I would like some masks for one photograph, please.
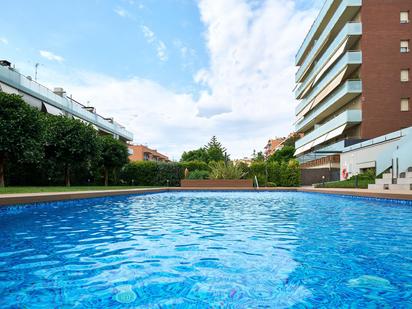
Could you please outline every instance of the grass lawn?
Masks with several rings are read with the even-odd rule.
[[[106,186],[108,187],[102,186],[73,186],[69,187],[63,186],[48,186],[50,187],[44,186],[46,187],[8,187],[0,188],[0,194],[28,193],[51,192],[70,192],[83,191],[106,190],[115,190],[128,189],[149,188],[155,188],[157,187],[141,186]]]
[[[315,187],[318,188],[355,188],[355,180],[353,176],[351,179],[346,180],[342,181],[330,182],[325,183],[325,185],[321,184],[316,184]],[[368,184],[372,184],[376,182],[375,181],[374,179],[359,177],[358,182],[358,184],[357,188],[367,189],[368,185]]]

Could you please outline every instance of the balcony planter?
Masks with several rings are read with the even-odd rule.
[[[225,179],[212,179],[198,180],[182,179],[181,182],[181,187],[204,188],[208,187],[213,188],[231,188],[229,187],[238,188],[253,188],[253,180],[251,179],[239,179],[235,180]]]

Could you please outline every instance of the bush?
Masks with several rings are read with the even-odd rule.
[[[141,161],[137,162],[127,163],[123,168],[121,172],[121,178],[125,183],[129,185],[133,185],[152,186],[157,185],[157,167],[158,163],[150,161]]]
[[[208,164],[204,162],[200,161],[191,161],[189,162],[180,162],[179,164],[184,174],[184,170],[187,168],[189,171],[190,172],[197,170],[211,171],[210,170],[210,168]]]
[[[210,176],[211,179],[241,179],[245,176],[245,172],[241,169],[241,167],[233,164],[233,162],[229,162],[225,163],[224,161],[220,161],[216,162],[211,162],[209,165],[211,169]]]
[[[248,174],[248,178],[253,178],[257,177],[260,186],[271,186],[292,187],[300,185],[300,170],[298,161],[294,160],[290,160],[289,162],[279,162],[275,161],[267,162],[255,162],[251,164],[250,169]]]
[[[203,170],[196,170],[189,173],[188,179],[196,180],[203,179],[208,179],[209,177],[209,171]]]

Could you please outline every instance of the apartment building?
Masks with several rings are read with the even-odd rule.
[[[13,68],[10,62],[5,60],[0,60],[0,91],[8,93],[21,95],[24,101],[30,105],[44,112],[56,115],[62,115],[75,118],[90,124],[101,134],[111,134],[116,138],[125,142],[133,141],[133,134],[111,118],[106,118],[96,113],[96,108],[84,105],[66,94],[63,88],[55,88],[53,91],[31,79],[31,77],[20,74],[17,70]]]
[[[347,147],[380,136],[408,127],[412,125],[412,86],[411,82],[412,56],[410,49],[412,37],[412,24],[410,20],[412,12],[412,0],[326,0],[319,14],[297,53],[295,61],[297,66],[295,96],[298,101],[295,112],[296,116],[295,131],[305,135],[295,143],[297,157],[303,169],[336,169],[338,173],[333,178],[339,178],[339,154]]]
[[[168,162],[170,161],[168,157],[167,156],[160,153],[155,149],[152,149],[146,146],[142,145],[128,145],[129,153],[129,160],[133,162],[134,161],[151,161]]]
[[[282,144],[287,139],[283,137],[279,138],[277,137],[274,139],[269,139],[265,147],[264,148],[264,152],[265,158],[267,158],[271,155],[275,153],[275,152],[283,147]]]

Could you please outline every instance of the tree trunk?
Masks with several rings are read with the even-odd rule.
[[[109,173],[108,168],[105,167],[104,169],[105,181],[105,186],[108,186],[109,178]]]
[[[4,187],[5,186],[4,179],[4,174],[5,158],[2,156],[0,156],[0,187]]]
[[[65,167],[65,185],[68,187],[70,187],[70,166],[67,164]]]

